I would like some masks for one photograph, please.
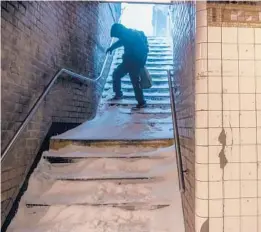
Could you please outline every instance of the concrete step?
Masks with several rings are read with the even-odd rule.
[[[29,186],[23,200],[24,200],[25,204],[33,206],[38,205],[48,206],[53,205],[95,205],[100,206],[104,205],[117,207],[122,206],[143,206],[168,205],[170,204],[175,193],[177,186],[171,184],[167,181],[155,180],[154,181],[131,183],[127,181],[126,182],[117,180],[115,181],[65,181],[49,179],[47,176],[40,173],[35,173],[30,177]],[[64,191],[61,197],[61,189]],[[38,189],[34,187],[38,185]],[[161,190],[165,188],[165,192]]]
[[[77,162],[73,163],[58,163],[52,164],[45,160],[41,160],[37,168],[36,173],[43,173],[47,177],[58,180],[84,180],[88,181],[103,180],[110,179],[108,180],[125,179],[157,179],[158,177],[162,177],[159,179],[164,179],[168,176],[175,176],[176,169],[174,155],[173,157],[162,159],[146,159],[142,158],[133,160],[121,159],[117,160],[108,158],[93,159],[89,159],[81,160]]]
[[[163,36],[164,37],[154,36],[147,36],[148,41],[158,41],[156,40],[165,41],[170,41],[173,39],[171,37]]]
[[[152,72],[163,72],[161,71],[167,72],[169,70],[173,70],[173,65],[165,65],[163,66],[159,66],[157,67],[153,66],[149,67],[151,66],[146,66],[146,67],[150,74],[151,71]],[[114,71],[116,67],[117,69],[117,65],[112,65],[111,68],[110,74],[114,73],[113,72],[113,69]]]
[[[168,84],[168,81],[163,79],[164,80],[157,79],[153,79],[152,81],[152,85],[158,86],[159,85],[164,85]],[[127,78],[126,79],[122,79],[121,82],[123,84],[131,84],[131,80]],[[108,79],[107,82],[108,84],[112,84],[113,81],[110,79]]]
[[[171,45],[166,43],[165,44],[163,43],[149,43],[149,51],[151,49],[158,48],[167,49],[171,49]]]
[[[166,66],[173,66],[173,61],[164,61],[150,62],[150,61],[146,63],[146,67],[151,67]],[[113,66],[117,66],[123,62],[120,60],[117,61],[112,63]]]
[[[163,70],[158,70],[160,71],[156,70],[150,70],[149,72],[152,78],[156,77],[160,78],[160,77],[164,78],[163,77],[167,78],[167,71]],[[113,68],[112,68],[109,73],[108,77],[112,77],[114,70]],[[127,76],[129,77],[128,73],[126,76],[127,78]]]
[[[149,51],[154,49],[158,49],[163,48],[161,49],[171,50],[172,48],[172,46],[170,44],[166,43],[160,43],[154,42],[156,43],[149,43]],[[121,47],[116,50],[124,50],[124,47]]]
[[[163,81],[168,82],[168,78],[167,75],[159,74],[160,75],[156,74],[150,74],[153,82],[161,82]],[[130,81],[130,77],[131,76],[127,75],[122,78],[120,79],[123,81]],[[108,75],[107,81],[112,81],[112,75],[110,75],[109,77]]]
[[[174,55],[173,54],[172,51],[162,51],[161,53],[159,52],[155,52],[151,51],[148,55],[149,58],[150,56],[150,59],[163,59],[163,61],[165,57],[169,57]],[[122,58],[123,55],[123,51],[116,51],[113,56],[116,57]]]
[[[170,41],[164,40],[148,40],[149,45],[166,45],[170,46],[171,45]]]
[[[128,208],[114,208],[107,206],[102,207],[73,205],[69,206],[59,205],[54,206],[39,207],[27,207],[25,206],[19,209],[15,219],[10,226],[8,232],[59,232],[82,232],[84,231],[89,232],[114,231],[127,232],[131,231],[140,232],[154,232],[158,231],[163,232],[168,232],[175,231],[184,232],[182,218],[180,214],[180,210],[176,210],[174,206],[160,208],[155,210],[155,208],[147,209],[143,209],[138,211],[128,210]],[[172,204],[180,206],[180,200]]]
[[[160,98],[165,98],[169,99],[170,97],[169,92],[145,92],[144,95],[145,97]],[[112,90],[108,90],[110,91],[104,91],[102,96],[105,98],[106,97],[110,96],[110,97],[114,96],[114,94]],[[135,97],[135,95],[133,91],[132,92],[128,92],[124,93],[124,98],[131,98]]]
[[[143,89],[143,93],[145,94],[146,93],[159,93],[157,92],[163,93],[167,93],[167,94],[169,93],[169,89],[167,88],[163,89],[165,88],[159,88],[161,89],[155,88],[158,86],[153,86],[149,89]],[[123,94],[128,93],[126,94],[130,93],[134,93],[132,85],[127,85],[130,87],[126,87],[126,86],[124,83],[125,87],[122,87]],[[110,84],[108,84],[104,90],[105,91],[111,91],[112,93],[112,85]]]
[[[153,56],[149,55],[147,59],[147,62],[160,62],[169,61],[173,62],[173,57],[171,56],[166,55],[164,56]],[[114,56],[113,62],[118,61],[122,61],[122,56],[118,55],[116,56]]]
[[[133,106],[137,104],[136,100],[123,99],[121,100],[109,100],[108,99],[107,104],[112,105],[122,105]],[[152,106],[156,105],[155,106],[159,105],[161,106],[165,105],[169,106],[170,104],[170,99],[165,99],[167,100],[147,100],[147,104]]]
[[[132,115],[120,113],[120,109],[124,107],[120,106],[114,107],[107,105],[112,108],[117,108],[118,112],[118,115],[115,115],[113,119],[111,116],[107,124],[103,123],[99,120],[84,124],[76,128],[59,135],[52,137],[52,142],[54,140],[55,146],[51,145],[51,149],[60,149],[62,145],[62,147],[70,145],[94,146],[94,145],[98,147],[103,146],[116,146],[117,144],[122,146],[131,145],[139,145],[140,147],[145,146],[151,146],[152,142],[154,147],[158,147],[159,145],[164,146],[168,146],[169,142],[173,143],[174,142],[169,140],[173,139],[173,125],[170,123],[152,123],[143,121],[135,120],[138,116],[146,116],[143,114],[136,114],[134,110]],[[107,119],[102,120],[107,122]],[[56,145],[57,143],[58,147]]]
[[[149,55],[161,53],[162,54],[172,54],[172,49],[171,47],[167,47],[163,48],[155,46],[156,47],[150,47],[149,50]],[[117,48],[119,49],[115,50],[115,53],[118,54],[122,54],[124,53],[124,49],[122,48]]]
[[[169,45],[170,47],[171,43],[170,42],[172,41],[164,40],[148,40],[149,45],[159,45],[157,44],[164,45]]]
[[[151,72],[153,71],[158,72],[163,71],[167,72],[169,70],[173,70],[173,65],[165,65],[161,67],[147,67],[148,71]]]
[[[148,56],[153,57],[162,57],[171,56],[173,55],[173,51],[170,49],[165,49],[164,51],[160,52],[156,51],[155,53],[154,49],[150,51],[149,50]],[[122,56],[124,52],[123,48],[122,50],[117,49],[117,51],[116,49],[113,53],[113,55],[117,57],[118,56]]]
[[[163,71],[167,72],[169,70],[173,70],[173,66],[172,64],[168,64],[162,65],[158,64],[160,65],[147,65],[145,66],[149,72],[154,71]],[[111,69],[111,70],[115,70],[118,66],[120,63],[118,64],[112,64]]]
[[[168,107],[160,107],[162,108],[156,107],[148,107],[135,112],[135,114],[150,115],[153,117],[155,117],[155,115],[169,115],[167,116],[171,115],[171,111],[170,106],[166,106]],[[123,108],[121,105],[120,109],[121,113],[130,114],[134,114],[133,110],[132,110],[129,108]]]
[[[138,139],[136,140],[132,139],[132,140],[120,139],[116,141],[107,139],[107,140],[102,139],[98,140],[97,139],[89,140],[88,141],[81,139],[83,140],[77,139],[79,140],[69,139],[61,139],[58,137],[52,137],[50,141],[50,149],[55,150],[66,148],[69,146],[84,146],[89,148],[92,147],[98,148],[102,148],[115,147],[113,148],[131,146],[137,148],[142,148],[146,147],[155,148],[159,148],[163,147],[172,146],[174,142],[173,137],[169,139],[154,139],[150,138],[143,140]],[[141,113],[145,111],[143,110],[138,111],[140,112],[135,112],[135,114],[143,114]],[[124,112],[124,109],[120,109],[120,111]],[[163,113],[163,111],[160,112]]]
[[[47,159],[52,158],[79,159],[101,158],[122,159],[133,159],[137,158],[152,159],[160,159],[173,156],[176,147],[172,146],[164,147],[155,149],[154,147],[139,147],[130,145],[126,145],[125,147],[118,146],[112,147],[114,146],[105,147],[107,148],[101,147],[97,147],[79,146],[71,145],[64,148],[57,150],[51,150],[43,152],[43,158]],[[161,116],[160,120],[168,120],[171,118]]]
[[[171,98],[168,96],[153,96],[147,95],[145,92],[144,96],[147,102],[148,101],[161,101],[168,100]],[[110,93],[108,94],[104,93],[104,96],[103,94],[102,98],[104,102],[105,103],[111,102],[110,101],[110,99],[112,99],[114,95],[114,93]],[[136,101],[136,99],[133,92],[133,94],[124,93],[123,101],[124,99],[129,100]]]
[[[163,80],[168,81],[167,73],[164,71],[162,72],[156,73],[150,72],[150,77],[151,75],[152,80],[158,81]],[[125,74],[125,76],[120,79],[122,80],[130,80],[130,77],[128,73],[126,76]],[[113,75],[114,74],[110,74],[107,79],[107,80],[111,80]]]
[[[149,52],[148,56],[152,58],[162,58],[170,56],[174,55],[173,54],[171,50],[163,49],[164,50],[158,49],[153,49]],[[117,57],[122,57],[124,53],[123,49],[118,51],[118,50],[114,52],[114,56]]]
[[[159,83],[159,85],[154,85],[149,89],[145,89],[144,92],[157,91],[169,91],[169,88],[168,83]],[[125,91],[132,90],[133,90],[133,88],[132,84],[128,83],[122,83],[122,90],[127,90]],[[112,89],[112,83],[106,83],[105,88],[105,90]]]

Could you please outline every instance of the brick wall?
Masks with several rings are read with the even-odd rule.
[[[59,69],[66,68],[94,79],[99,75],[105,56],[105,50],[110,44],[109,29],[113,22],[119,18],[120,12],[120,4],[112,4],[93,2],[13,2],[1,1],[1,8],[1,88],[1,103],[2,107],[1,120],[2,151],[10,140],[37,98],[42,92],[49,81]],[[82,83],[68,76],[58,81],[16,144],[2,164],[1,196],[2,212],[2,224],[7,215],[43,140],[53,122],[68,123],[81,123],[90,118],[94,117],[102,88],[105,81],[110,64],[110,60],[106,67],[104,76],[98,84]]]
[[[180,2],[173,5],[173,10],[172,17],[174,25],[173,38],[174,71],[175,85],[177,89],[176,96],[177,112],[177,116],[183,162],[184,169],[188,169],[185,175],[185,192],[182,197],[186,232],[194,232],[195,196],[195,172],[194,167],[195,159],[194,150],[195,138],[194,134],[195,102],[194,80],[195,72],[195,61],[194,57],[195,49],[195,2]]]

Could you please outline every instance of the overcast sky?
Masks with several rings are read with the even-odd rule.
[[[122,7],[126,7],[123,13],[121,23],[125,25],[127,27],[144,31],[144,33],[148,36],[152,35],[153,30],[152,29],[152,10],[153,4],[132,4],[122,3]]]

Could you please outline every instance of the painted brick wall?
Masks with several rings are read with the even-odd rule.
[[[196,228],[196,232],[208,231],[215,232],[261,232],[261,170],[260,166],[261,122],[261,7],[261,1],[236,2],[231,3],[212,2],[199,2],[197,9],[197,38],[196,57],[197,61],[196,70],[196,103],[199,107],[200,113],[196,115]]]
[[[174,66],[174,73],[175,83],[177,90],[176,94],[177,116],[183,162],[184,169],[188,169],[185,175],[185,192],[182,196],[186,232],[194,232],[195,196],[195,174],[194,165],[195,161],[194,148],[195,138],[194,134],[195,102],[194,82],[195,70],[195,61],[194,57],[195,49],[195,2],[191,1],[192,2],[185,2],[175,3],[172,7],[173,10],[172,17],[174,25],[173,38],[173,44]]]
[[[120,4],[112,4],[93,2],[13,2],[1,1],[1,81],[1,100],[2,108],[1,121],[2,151],[10,140],[37,98],[42,92],[49,81],[59,69],[66,68],[94,79],[99,75],[105,56],[105,50],[110,44],[109,30],[114,20],[118,20],[120,13]],[[49,128],[53,122],[70,123],[80,123],[94,117],[100,95],[111,62],[108,62],[104,76],[98,84],[81,83],[68,76],[58,81],[18,141],[15,147],[9,154],[2,164],[1,196],[2,212],[2,224],[10,209],[21,185]]]

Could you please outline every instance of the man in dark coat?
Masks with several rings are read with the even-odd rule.
[[[121,90],[121,78],[127,74],[129,74],[133,87],[136,99],[138,103],[136,108],[142,108],[146,107],[146,102],[144,99],[143,91],[141,86],[140,73],[141,69],[146,65],[147,56],[149,51],[147,38],[143,32],[126,28],[126,27],[121,24],[112,24],[111,33],[111,37],[115,37],[120,39],[110,47],[105,51],[110,53],[114,50],[122,46],[124,46],[123,62],[114,70],[113,75],[113,90],[115,94],[113,100],[119,100],[123,98],[123,94]]]

